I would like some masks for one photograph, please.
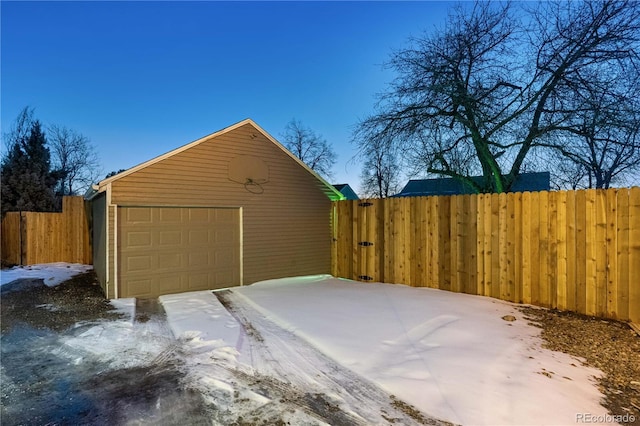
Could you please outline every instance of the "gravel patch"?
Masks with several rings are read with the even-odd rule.
[[[621,422],[621,424],[640,426],[640,337],[627,323],[591,317],[574,313],[529,307],[520,308],[532,325],[542,328],[543,347],[568,354],[582,359],[585,365],[599,369],[605,374],[597,380],[600,391],[606,396],[602,402],[612,416],[622,416],[635,421]]]

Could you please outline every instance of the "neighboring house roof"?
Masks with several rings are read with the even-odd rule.
[[[359,200],[360,198],[350,186],[349,184],[334,184],[333,186],[346,197],[347,200]]]
[[[185,145],[133,167],[101,181],[97,185],[93,185],[85,194],[85,198],[89,200],[93,198],[105,190],[110,183],[136,172],[195,146],[216,137],[234,130],[240,127],[248,124],[252,126],[278,147],[322,183],[324,189],[324,193],[333,201],[344,199],[346,197],[288,150],[279,142],[258,125],[252,119],[246,119],[237,123]]]
[[[415,196],[448,195],[466,194],[470,194],[474,193],[473,189],[454,178],[435,178],[431,179],[410,180],[400,192],[394,197]],[[523,173],[518,176],[509,192],[542,191],[546,191],[550,190],[550,172],[537,172],[535,173]],[[483,182],[483,177],[479,176],[470,178],[479,184]]]

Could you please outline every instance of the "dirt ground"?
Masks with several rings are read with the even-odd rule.
[[[113,311],[113,307],[104,296],[100,287],[97,283],[94,272],[89,272],[84,274],[80,274],[61,285],[54,287],[46,287],[40,279],[29,279],[19,280],[1,287],[1,323],[0,328],[3,334],[10,331],[19,324],[26,324],[36,329],[48,329],[56,331],[61,331],[81,321],[118,318],[118,314]]]
[[[635,421],[622,424],[640,426],[640,336],[626,323],[601,319],[573,313],[527,307],[520,308],[532,324],[542,329],[541,336],[544,342],[543,346],[551,350],[563,352],[581,359],[584,364],[601,370],[604,374],[598,381],[598,385],[605,398],[602,404],[612,416],[623,416],[627,414],[634,417]]]
[[[75,350],[61,343],[63,339],[79,335],[101,320],[117,320],[121,316],[104,297],[92,271],[75,277],[57,287],[47,288],[41,280],[22,280],[2,286],[1,303],[0,423],[8,425],[74,425],[81,424],[104,425],[137,424],[142,420],[155,424],[179,424],[183,418],[190,418],[190,424],[209,424],[205,407],[199,395],[182,386],[183,373],[178,360],[171,358],[143,366],[114,369],[98,356]],[[148,316],[143,315],[140,321],[149,321]]]

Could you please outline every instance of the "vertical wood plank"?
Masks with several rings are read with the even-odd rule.
[[[575,238],[576,280],[576,285],[575,308],[576,312],[585,314],[587,311],[587,293],[586,289],[587,283],[587,237],[586,235],[587,213],[586,190],[576,191],[575,209],[576,220],[575,222],[576,230]]]
[[[451,196],[440,196],[439,198],[438,215],[438,235],[440,258],[439,256],[438,288],[449,291],[451,290],[451,239],[452,237],[450,227],[450,210]]]
[[[516,302],[516,280],[515,275],[516,241],[518,237],[515,232],[515,227],[516,215],[515,211],[516,207],[516,193],[508,193],[506,196],[506,220],[505,224],[506,234],[506,267],[504,268],[506,272],[506,283],[508,298],[509,301]]]
[[[578,219],[584,220],[580,213],[584,214],[584,198],[579,201],[579,191],[569,191],[567,194],[567,287],[566,293],[567,309],[578,313],[578,292],[580,276],[578,265],[585,259],[579,260],[577,256],[584,256],[584,248],[578,249],[579,242],[578,237]],[[581,212],[578,212],[578,204],[581,204]]]
[[[596,274],[595,278],[596,282],[595,295],[595,315],[602,316],[606,315],[607,309],[607,255],[606,251],[607,247],[606,243],[607,229],[607,217],[606,194],[605,190],[600,189],[594,191],[595,201],[595,213],[596,226],[595,230],[596,234],[595,245],[595,252]]]
[[[500,220],[500,194],[494,193],[489,198],[491,214],[491,230],[490,239],[491,249],[490,247],[491,255],[490,267],[491,269],[491,277],[490,296],[496,298],[500,298],[501,294],[501,284],[500,279],[501,275],[500,260],[501,225]]]
[[[557,256],[556,285],[557,305],[558,309],[567,310],[567,191],[561,191],[557,193]]]
[[[411,245],[412,241],[411,236],[411,203],[412,197],[403,197],[403,206],[402,210],[404,219],[402,231],[404,235],[402,253],[402,257],[404,266],[403,269],[404,279],[403,284],[412,285],[411,280],[411,262],[410,264],[412,246]]]
[[[410,223],[411,227],[411,250],[409,262],[411,281],[413,286],[422,287],[423,279],[422,275],[424,266],[421,259],[423,248],[421,234],[421,221],[419,220],[420,210],[422,203],[420,197],[411,197],[410,205],[411,213],[411,219]]]
[[[558,192],[554,191],[549,193],[549,202],[548,206],[549,210],[548,216],[549,240],[549,245],[548,258],[549,256],[547,277],[548,281],[548,287],[549,307],[553,308],[557,308],[557,279],[558,275],[557,271],[558,251]]]
[[[450,215],[451,251],[451,261],[450,265],[451,275],[451,290],[455,292],[462,292],[463,284],[462,285],[461,267],[463,267],[461,260],[462,232],[461,228],[463,227],[461,222],[462,196],[458,195],[453,195],[450,200]]]
[[[416,209],[416,219],[420,224],[420,233],[419,238],[421,249],[419,256],[420,265],[417,271],[420,275],[419,282],[420,287],[427,287],[429,282],[429,273],[431,266],[429,262],[429,253],[431,241],[429,237],[428,214],[428,197],[420,197],[419,205]]]
[[[537,193],[539,199],[538,203],[539,211],[539,229],[538,233],[539,237],[539,258],[538,262],[539,266],[539,276],[537,285],[538,289],[538,306],[549,307],[551,306],[549,275],[550,252],[549,229],[549,192],[543,191]]]
[[[428,219],[429,237],[429,275],[428,286],[432,288],[438,288],[439,280],[439,270],[438,265],[440,260],[439,257],[440,254],[438,250],[439,249],[438,232],[439,227],[438,220],[438,214],[439,202],[438,197],[428,197],[429,203],[429,215]]]
[[[522,292],[521,297],[522,303],[531,304],[532,300],[531,288],[532,284],[532,276],[531,235],[532,231],[531,192],[524,192],[522,195],[522,232],[523,236],[522,241]]]
[[[483,269],[484,272],[483,277],[483,295],[487,296],[491,296],[491,291],[493,283],[492,280],[492,255],[493,257],[492,248],[492,223],[491,194],[485,194],[482,196],[483,200],[483,229],[484,233],[483,238],[484,262]]]
[[[477,243],[476,258],[476,289],[474,294],[480,295],[484,295],[484,288],[485,278],[484,274],[485,254],[485,249],[484,238],[485,234],[484,195],[478,193],[476,206],[477,216],[477,232],[476,239]]]
[[[540,199],[538,191],[531,193],[531,203],[530,207],[531,211],[530,250],[531,279],[530,283],[531,303],[539,306],[541,304],[540,297],[540,270],[541,266],[540,255]]]
[[[513,195],[513,200],[515,204],[514,209],[514,262],[514,287],[515,287],[514,302],[523,303],[523,252],[523,209],[522,207],[523,203],[522,198],[523,194],[519,192]]]
[[[384,222],[383,230],[384,240],[384,264],[383,281],[386,283],[393,283],[393,258],[392,254],[393,246],[393,224],[392,209],[391,202],[394,200],[388,198],[383,200]]]
[[[458,217],[457,195],[448,196],[449,200],[449,210],[450,214],[448,219],[449,223],[448,227],[450,235],[450,245],[449,266],[450,290],[456,292],[460,292],[459,287],[458,264]]]
[[[352,265],[353,275],[352,279],[357,280],[361,280],[359,275],[362,275],[362,268],[360,254],[360,246],[357,244],[360,240],[361,224],[362,220],[360,216],[360,211],[357,205],[359,201],[357,200],[352,200],[348,202],[350,202],[352,206],[352,216],[353,220],[352,239],[353,243],[352,248]]]
[[[618,319],[617,297],[617,245],[618,228],[617,219],[617,197],[618,189],[612,188],[604,191],[605,203],[606,236],[605,240],[604,255],[606,256],[605,263],[606,284],[604,302],[604,307],[605,317]]]
[[[392,252],[393,260],[392,269],[393,267],[393,283],[402,283],[403,279],[402,268],[403,257],[402,259],[402,251],[403,237],[402,232],[404,225],[402,219],[402,208],[401,204],[402,198],[390,199],[392,207],[393,205],[392,216],[392,242],[393,248]]]
[[[478,226],[478,216],[477,212],[478,208],[478,196],[475,194],[471,194],[468,200],[467,209],[465,217],[469,225],[466,229],[466,233],[465,246],[468,262],[466,266],[467,270],[467,281],[466,292],[470,294],[477,294],[478,282],[478,248],[477,244]]]
[[[629,241],[630,245],[629,262],[630,274],[631,280],[629,284],[629,320],[636,323],[640,323],[640,230],[640,187],[635,187],[630,189],[629,206],[629,220],[630,228]]]
[[[617,199],[617,266],[616,305],[618,318],[622,320],[629,320],[629,287],[634,277],[630,277],[630,238],[630,217],[629,208],[630,192],[627,188],[618,190]]]
[[[338,248],[338,228],[337,201],[332,201],[331,206],[331,239],[331,275],[335,277],[340,276],[338,270],[339,265],[338,256],[339,251]]]
[[[366,264],[367,262],[367,275],[371,277],[374,282],[380,281],[380,277],[379,275],[380,269],[377,261],[378,259],[377,252],[382,240],[378,238],[377,213],[377,207],[379,204],[379,199],[370,199],[366,201],[372,205],[365,207],[364,208],[366,216],[366,229],[367,231],[366,240],[374,245],[365,247],[365,251],[367,255]]]
[[[585,231],[586,243],[586,294],[585,301],[586,305],[584,313],[588,315],[596,315],[596,309],[598,280],[597,279],[597,247],[602,240],[598,241],[599,234],[597,220],[596,193],[595,189],[586,190],[586,205],[585,209],[586,213]]]
[[[412,247],[411,245],[412,241],[410,233],[411,231],[411,201],[412,197],[402,197],[402,204],[403,232],[402,257],[402,266],[403,284],[412,285],[410,270],[410,262]]]

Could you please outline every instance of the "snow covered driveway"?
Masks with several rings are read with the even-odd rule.
[[[281,419],[297,424],[311,421],[318,413],[304,408],[289,410],[290,406],[278,406],[277,397],[239,383],[238,379],[221,373],[211,364],[224,365],[226,371],[241,371],[245,377],[268,378],[311,395],[323,395],[321,403],[342,411],[339,418],[324,418],[329,424],[345,420],[379,424],[401,415],[388,407],[397,408],[408,402],[404,413],[415,413],[410,423],[438,419],[458,424],[480,425],[575,424],[580,413],[606,418],[606,409],[599,404],[602,397],[593,380],[601,372],[581,365],[580,360],[541,348],[539,329],[529,324],[516,305],[493,299],[422,288],[374,283],[362,283],[325,276],[315,276],[267,281],[226,291],[219,299],[209,292],[190,293],[161,297],[172,330],[193,353],[190,377],[204,393],[210,392],[210,401],[231,414],[238,409],[237,400],[286,413]],[[377,391],[353,392],[365,383]],[[256,410],[256,415],[269,417],[273,413]]]
[[[246,298],[229,290],[217,292],[200,292],[160,297],[174,333],[182,338],[186,364],[191,372],[187,374],[187,381],[206,397],[215,424],[233,424],[241,419],[251,424],[297,424],[363,425],[397,423],[402,424],[445,424],[429,417],[390,395],[374,384],[328,357],[301,338],[277,325],[253,307]]]
[[[600,372],[583,366],[579,359],[541,348],[539,329],[529,324],[516,305],[498,300],[430,289],[374,283],[362,283],[325,276],[302,277],[274,280],[216,292],[206,291],[163,296],[159,301],[162,309],[155,311],[154,303],[127,299],[112,301],[121,316],[89,314],[104,303],[88,275],[59,287],[18,287],[2,296],[2,421],[11,424],[61,423],[124,424],[287,424],[436,424],[444,422],[473,425],[576,424],[579,418],[610,418],[598,403],[602,397],[593,381]]]

